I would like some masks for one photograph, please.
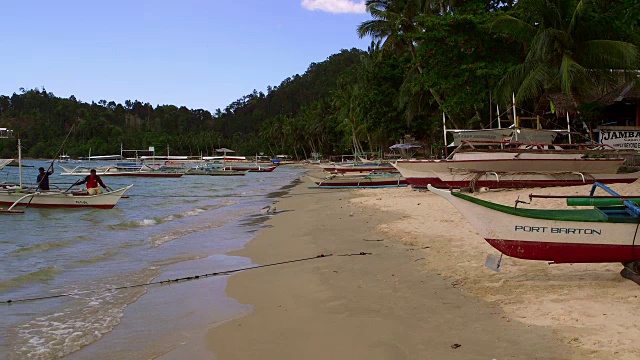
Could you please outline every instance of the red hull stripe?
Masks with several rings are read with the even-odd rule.
[[[405,185],[408,183],[404,180],[400,180],[399,182],[396,180],[394,181],[367,182],[356,183],[352,182],[341,182],[337,183],[333,182],[315,182],[319,186],[359,186],[363,187],[370,186],[382,186],[401,185]]]
[[[36,208],[89,208],[108,209],[112,209],[116,205],[98,205],[70,204],[66,205],[56,204],[40,204],[32,202],[29,205],[29,207]],[[8,202],[0,201],[0,205],[5,205],[9,206],[13,205],[13,202]],[[27,205],[28,201],[26,202],[22,202],[16,205],[16,207],[23,207]]]
[[[488,243],[502,253],[512,257],[529,260],[535,260],[552,261],[558,263],[606,263],[621,262],[625,263],[640,259],[640,251],[634,254],[634,246],[630,245],[583,244],[558,243],[494,239],[485,239]]]
[[[475,183],[475,187],[502,188],[542,187],[569,186],[576,186],[593,184],[594,179],[585,178],[585,183],[581,180],[514,180],[488,181],[480,180]],[[466,180],[462,181],[443,181],[438,178],[407,178],[407,182],[413,186],[420,188],[425,187],[429,184],[435,187],[450,188],[471,187],[471,181]],[[606,184],[619,183],[632,183],[636,181],[636,178],[626,178],[624,179],[604,179],[596,180],[602,183]]]

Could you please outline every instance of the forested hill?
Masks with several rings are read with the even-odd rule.
[[[154,106],[137,100],[127,101],[123,104],[105,100],[88,103],[79,101],[73,96],[66,98],[58,97],[44,89],[23,90],[10,96],[0,95],[0,126],[10,128],[21,137],[25,156],[46,158],[54,156],[70,132],[64,151],[73,157],[86,155],[119,154],[121,143],[125,149],[145,149],[149,146],[155,146],[159,155],[169,146],[171,154],[194,155],[214,153],[213,149],[224,146],[246,155],[262,152],[268,155],[283,152],[288,153],[291,141],[282,139],[290,136],[295,138],[295,130],[287,127],[286,121],[299,115],[301,110],[328,99],[338,88],[338,84],[353,82],[362,57],[365,53],[358,49],[344,50],[322,62],[311,64],[306,72],[283,80],[279,86],[268,87],[266,94],[255,90],[230,104],[223,110],[217,109],[213,114],[207,110],[165,105]],[[0,140],[0,157],[16,157],[15,141]],[[270,124],[283,122],[278,130],[288,133],[265,135],[276,130]],[[270,137],[277,138],[278,143],[268,143]]]
[[[640,0],[530,0],[508,1],[486,0],[445,1],[413,0],[367,0],[367,10],[372,17],[355,28],[360,36],[374,39],[367,50],[343,50],[322,62],[311,64],[305,73],[284,79],[280,85],[246,95],[224,108],[213,112],[169,105],[155,106],[135,100],[120,104],[105,100],[88,103],[57,97],[43,89],[22,90],[10,96],[0,96],[0,127],[9,127],[20,133],[27,156],[52,158],[70,131],[64,151],[73,156],[116,154],[122,144],[125,149],[144,149],[153,145],[161,156],[168,145],[172,154],[190,155],[211,154],[216,147],[228,147],[245,156],[260,153],[267,155],[286,154],[299,158],[308,158],[313,151],[325,156],[350,153],[355,149],[367,151],[381,150],[410,135],[439,152],[442,148],[442,124],[443,112],[449,128],[478,128],[494,126],[498,107],[504,119],[513,115],[510,109],[514,93],[521,115],[542,114],[543,127],[549,128],[558,123],[567,124],[563,113],[570,113],[575,128],[594,127],[602,118],[602,109],[619,97],[621,88],[628,94],[640,94],[639,64],[640,58]],[[0,157],[15,157],[15,141],[0,140]]]

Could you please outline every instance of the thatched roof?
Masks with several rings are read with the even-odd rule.
[[[604,85],[587,93],[583,93],[577,100],[581,103],[594,103],[604,105],[611,105],[617,102],[625,100],[636,101],[640,101],[640,70],[636,77],[631,79],[621,76],[619,80],[612,84]],[[563,93],[545,93],[540,100],[540,105],[544,106],[545,102],[552,101],[556,114],[561,116],[567,113],[572,114],[577,112],[577,102],[572,98]]]

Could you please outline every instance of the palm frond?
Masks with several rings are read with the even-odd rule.
[[[543,94],[545,89],[553,82],[549,80],[554,78],[555,71],[547,62],[542,62],[535,65],[531,70],[527,72],[516,94],[516,100],[518,103],[522,103],[527,100],[536,98]]]
[[[500,16],[490,23],[490,31],[509,35],[518,41],[523,42],[527,42],[534,37],[537,31],[536,27],[524,21],[511,16],[505,16]]]
[[[621,70],[638,69],[639,65],[639,58],[640,54],[638,48],[634,45],[626,42],[607,40],[591,40],[583,43],[578,55],[582,63],[587,67],[591,69],[619,69]]]

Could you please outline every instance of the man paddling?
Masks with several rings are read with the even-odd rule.
[[[50,169],[51,167],[51,171],[47,171],[42,167],[39,168],[39,174],[37,177],[38,189],[46,191],[50,190],[49,181],[49,176],[53,174],[54,170],[53,164],[52,162]]]
[[[101,189],[97,186],[99,185],[106,190],[107,186],[103,183],[101,179],[97,174],[95,169],[90,169],[90,175],[86,176],[85,179],[75,185],[80,185],[86,183],[87,191],[89,195],[95,195],[103,193]]]

